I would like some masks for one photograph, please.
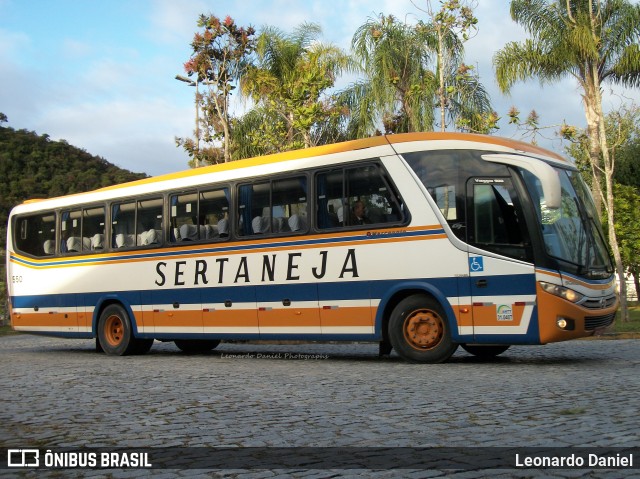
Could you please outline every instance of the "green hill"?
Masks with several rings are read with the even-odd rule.
[[[47,134],[39,135],[32,131],[20,130],[0,126],[0,298],[2,294],[2,285],[5,280],[4,255],[8,214],[14,206],[30,198],[52,197],[81,192],[147,177],[146,174],[132,172],[119,168],[100,157],[94,156],[85,151],[69,144],[64,140],[52,141]],[[0,113],[0,124],[6,121],[6,117]]]

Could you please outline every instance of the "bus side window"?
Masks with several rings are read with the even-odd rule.
[[[229,201],[230,193],[228,188],[214,189],[216,190],[202,191],[199,194],[199,229],[200,239],[216,240],[228,238],[229,234]]]
[[[136,245],[140,246],[147,245],[159,246],[162,242],[162,229],[163,207],[163,198],[152,198],[138,201],[137,208],[136,241]]]
[[[54,255],[56,251],[55,243],[56,239],[56,220],[55,213],[48,212],[43,214],[17,218],[15,223],[14,232],[14,243],[18,251],[34,256],[41,257]]]
[[[222,238],[227,238],[229,234],[229,227],[228,223],[229,215],[229,188],[218,189],[187,193],[180,195],[173,195],[170,200],[171,230],[170,238],[172,242],[184,242],[204,240],[214,241]]]
[[[424,185],[440,212],[451,228],[454,234],[461,240],[466,241],[466,212],[464,182],[471,173],[467,166],[469,159],[474,154],[467,151],[451,150],[433,150],[416,152],[404,154],[403,157]]]
[[[135,246],[135,230],[136,222],[135,218],[136,214],[136,202],[113,204],[111,217],[112,221],[112,248],[122,248]]]
[[[295,176],[250,184],[240,185],[238,192],[238,232],[240,236],[269,234],[279,234],[293,232],[307,232],[307,179],[303,176]]]
[[[61,215],[61,241],[60,248],[61,252],[65,253],[69,252],[74,253],[83,251],[82,222],[82,210],[78,209],[76,210],[71,210],[63,211]]]
[[[243,236],[255,235],[268,233],[271,231],[270,190],[270,182],[261,182],[259,183],[247,184],[239,186],[238,195],[238,235]]]
[[[339,227],[344,225],[343,174],[343,169],[320,173],[316,177],[316,189],[317,195],[316,202],[317,206],[316,217],[316,224],[319,229],[323,229]]]
[[[105,221],[105,208],[103,207],[83,209],[82,229],[83,245],[83,250],[88,250],[93,251],[102,250],[104,247]],[[83,239],[88,238],[88,242]]]
[[[405,219],[399,201],[399,196],[385,179],[382,169],[377,164],[367,164],[353,168],[340,169],[318,174],[316,178],[317,204],[316,220],[319,229],[372,224],[398,223]]]
[[[382,169],[377,165],[364,165],[359,167],[348,169],[346,177],[347,182],[346,189],[350,208],[349,225],[380,224],[403,221],[402,212],[399,204],[398,195],[391,187],[384,177]]]
[[[170,238],[171,242],[193,241],[198,239],[197,221],[198,211],[198,196],[196,191],[179,195],[172,195],[170,199],[170,209],[171,227]]]
[[[63,211],[61,214],[61,239],[60,250],[64,253],[70,253],[85,252],[103,249],[105,225],[105,212],[104,207],[89,208]]]
[[[307,231],[307,181],[306,177],[293,177],[272,181],[272,193],[271,230],[274,233],[293,232],[295,233]]]

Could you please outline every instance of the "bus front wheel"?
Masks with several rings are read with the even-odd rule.
[[[413,295],[401,300],[391,313],[389,324],[389,338],[393,348],[403,358],[411,362],[432,363],[438,363],[447,361],[455,351],[458,345],[452,342],[450,328],[443,310],[439,303],[432,298],[424,295]]]
[[[117,304],[111,304],[104,309],[100,317],[98,324],[98,337],[99,343],[103,351],[108,355],[121,356],[133,353],[136,346],[136,341],[133,335],[131,323],[128,315],[123,307]]]

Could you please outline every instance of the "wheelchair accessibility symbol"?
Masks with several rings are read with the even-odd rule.
[[[484,270],[483,263],[483,258],[481,257],[469,257],[469,267],[471,272],[481,272]]]

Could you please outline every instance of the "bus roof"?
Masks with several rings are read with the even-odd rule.
[[[89,193],[102,192],[135,186],[152,184],[158,182],[194,177],[207,174],[275,163],[327,155],[376,147],[411,142],[438,141],[483,143],[489,145],[494,145],[537,156],[541,156],[554,161],[568,164],[567,160],[552,151],[534,145],[519,141],[500,137],[477,134],[450,132],[423,132],[421,133],[407,133],[376,136],[368,138],[290,151],[191,169],[146,178],[130,182],[104,187],[88,192],[79,193],[65,196],[83,195]],[[40,198],[27,199],[23,204],[32,204],[47,200]]]

